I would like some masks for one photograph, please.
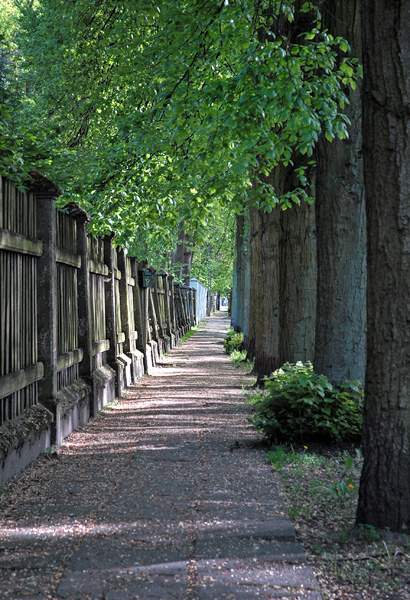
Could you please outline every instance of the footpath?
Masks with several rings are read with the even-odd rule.
[[[251,409],[243,400],[242,385],[248,377],[240,373],[223,351],[222,342],[229,323],[226,313],[218,313],[206,321],[192,337],[169,355],[151,376],[144,376],[120,401],[68,437],[55,454],[41,457],[0,491],[0,598],[19,600],[91,599],[96,600],[228,600],[278,599],[318,600],[322,597],[312,570],[305,562],[305,557],[279,497],[272,473],[262,454],[259,434],[246,422]]]

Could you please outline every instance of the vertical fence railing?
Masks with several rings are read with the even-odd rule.
[[[138,284],[138,280],[133,277],[132,268],[132,264],[131,259],[127,257],[126,262],[126,275],[127,295],[126,293],[127,301],[127,308],[129,323],[129,328],[130,350],[132,352],[136,350],[137,348],[136,342],[138,338],[138,331],[136,325],[136,309],[134,301],[135,294],[134,293],[134,289]]]
[[[173,283],[173,295],[175,311],[176,328],[178,332],[179,337],[184,335],[183,325],[182,306],[181,298],[180,293],[180,283]]]
[[[143,354],[144,366],[145,371],[150,374],[155,362],[151,332],[149,304],[150,304],[150,289],[142,284],[142,274],[148,265],[145,261],[139,263],[135,258],[131,258],[131,271],[135,281],[134,294],[134,300],[136,327],[138,332],[137,345],[137,349]]]
[[[168,276],[167,272],[163,270],[160,270],[155,273],[154,282],[154,291],[155,306],[157,315],[159,334],[162,340],[163,348],[163,352],[166,353],[171,349],[171,338],[169,326],[169,317],[167,307],[168,298],[166,282]]]
[[[90,320],[92,349],[93,358],[92,365],[93,371],[98,369],[106,364],[106,354],[110,345],[107,338],[106,329],[105,292],[104,282],[110,272],[104,262],[104,240],[88,235],[87,241],[88,249],[90,286],[90,308],[91,316]]]
[[[144,367],[142,354],[137,347],[137,343],[139,335],[136,323],[138,312],[138,308],[135,303],[139,301],[136,292],[138,285],[138,276],[134,278],[133,265],[136,260],[128,257],[126,251],[122,250],[119,254],[119,265],[122,275],[120,290],[120,297],[122,316],[123,328],[125,336],[125,344],[124,348],[126,355],[131,359],[131,379],[135,381],[140,376],[143,374]]]
[[[117,249],[113,249],[113,275],[114,279],[115,299],[115,303],[117,335],[117,342],[116,351],[117,355],[124,354],[124,349],[125,335],[123,331],[122,322],[121,306],[120,285],[122,274],[118,267],[118,253]]]
[[[10,182],[0,176],[0,356],[0,424],[17,417],[26,409],[36,404],[38,399],[38,389],[37,382],[41,379],[43,372],[43,365],[38,362],[37,331],[37,296],[36,292],[37,280],[37,261],[42,252],[42,244],[36,238],[36,204],[33,194],[21,192]]]
[[[57,285],[57,352],[58,356],[57,377],[57,392],[79,379],[79,365],[83,356],[82,350],[78,348],[78,342],[77,271],[81,266],[81,257],[77,255],[77,222],[67,214],[57,210],[56,219],[56,235]]]
[[[163,341],[160,334],[160,329],[157,312],[155,304],[155,296],[154,287],[149,287],[149,295],[148,299],[149,303],[149,316],[151,339],[151,344],[153,341],[153,360],[158,361],[159,357],[163,354]],[[153,271],[153,275],[155,278],[155,271]]]

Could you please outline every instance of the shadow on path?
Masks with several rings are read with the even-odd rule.
[[[18,599],[167,600],[234,600],[264,598],[317,599],[321,597],[311,568],[305,565],[303,550],[295,538],[293,526],[286,518],[270,469],[261,455],[259,434],[246,422],[250,409],[242,400],[241,384],[253,382],[251,378],[240,373],[225,354],[221,343],[229,323],[226,313],[217,313],[180,348],[174,349],[152,376],[145,376],[120,402],[69,436],[60,448],[59,459],[41,458],[7,486],[1,500],[3,511],[0,533],[0,597]]]

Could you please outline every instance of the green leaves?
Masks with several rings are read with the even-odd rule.
[[[334,387],[324,375],[316,374],[311,363],[299,363],[293,364],[287,363],[264,380],[266,395],[261,395],[255,403],[255,414],[252,420],[253,424],[260,429],[270,441],[302,441],[313,440],[336,441],[359,438],[361,433],[363,395],[356,382],[345,382],[338,388]]]
[[[234,351],[238,351],[242,350],[244,338],[243,332],[236,332],[232,327],[228,331],[223,343],[223,346],[227,354],[231,354]]]
[[[314,2],[304,2],[298,12],[295,0],[272,0],[210,3],[197,0],[141,0],[136,11],[134,1],[95,0],[67,3],[56,0],[39,0],[35,3],[22,3],[19,34],[20,50],[25,60],[21,78],[30,91],[25,109],[18,117],[35,132],[43,159],[36,166],[64,187],[65,194],[93,212],[99,228],[118,227],[122,235],[136,237],[147,230],[164,231],[189,215],[193,231],[200,232],[215,199],[240,211],[249,200],[269,212],[278,202],[285,209],[310,198],[307,191],[309,184],[306,166],[322,131],[328,140],[347,136],[347,123],[341,111],[347,103],[345,85],[354,87],[359,71],[357,63],[345,55],[349,50],[348,43],[322,28],[320,11]],[[284,196],[266,181],[275,168],[298,164],[297,187]]]

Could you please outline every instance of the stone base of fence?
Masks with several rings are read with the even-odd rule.
[[[52,430],[52,444],[60,444],[63,440],[66,437],[79,426],[87,422],[90,417],[90,400],[91,388],[83,380],[79,379],[70,385],[65,387],[58,393],[55,403],[54,420]]]
[[[151,365],[155,367],[159,360],[159,351],[158,344],[156,341],[152,340],[148,343],[148,345],[151,349]]]
[[[116,363],[114,366],[116,372],[117,388],[117,396],[120,397],[125,389],[131,385],[137,382],[138,378],[142,377],[146,370],[144,364],[144,354],[137,350],[132,350],[131,352],[117,355],[116,359]]]
[[[169,352],[172,346],[171,345],[171,340],[169,336],[168,335],[164,335],[163,340],[163,353],[166,354]]]
[[[17,418],[8,422],[0,428],[0,462],[1,466],[0,473],[0,485],[2,485],[9,479],[18,473],[48,448],[51,444],[51,429],[53,418],[53,414],[41,405],[36,405],[27,409]]]
[[[153,365],[152,346],[148,344],[147,345],[142,353],[143,357],[144,372],[149,375],[151,375],[153,370]]]
[[[113,401],[117,397],[116,390],[116,374],[114,370],[106,364],[93,372],[92,377],[92,389],[91,412],[91,416],[96,416],[101,409],[107,404]]]
[[[116,356],[117,385],[117,393],[118,397],[121,397],[122,393],[125,389],[131,385],[132,381],[132,359],[124,354],[120,354]]]
[[[161,357],[165,353],[164,350],[164,346],[162,338],[158,338],[157,341],[157,351],[156,362],[159,362]]]
[[[130,353],[130,357],[132,361],[132,377],[134,384],[140,378],[144,375],[144,357],[143,353],[138,350],[132,350]]]

